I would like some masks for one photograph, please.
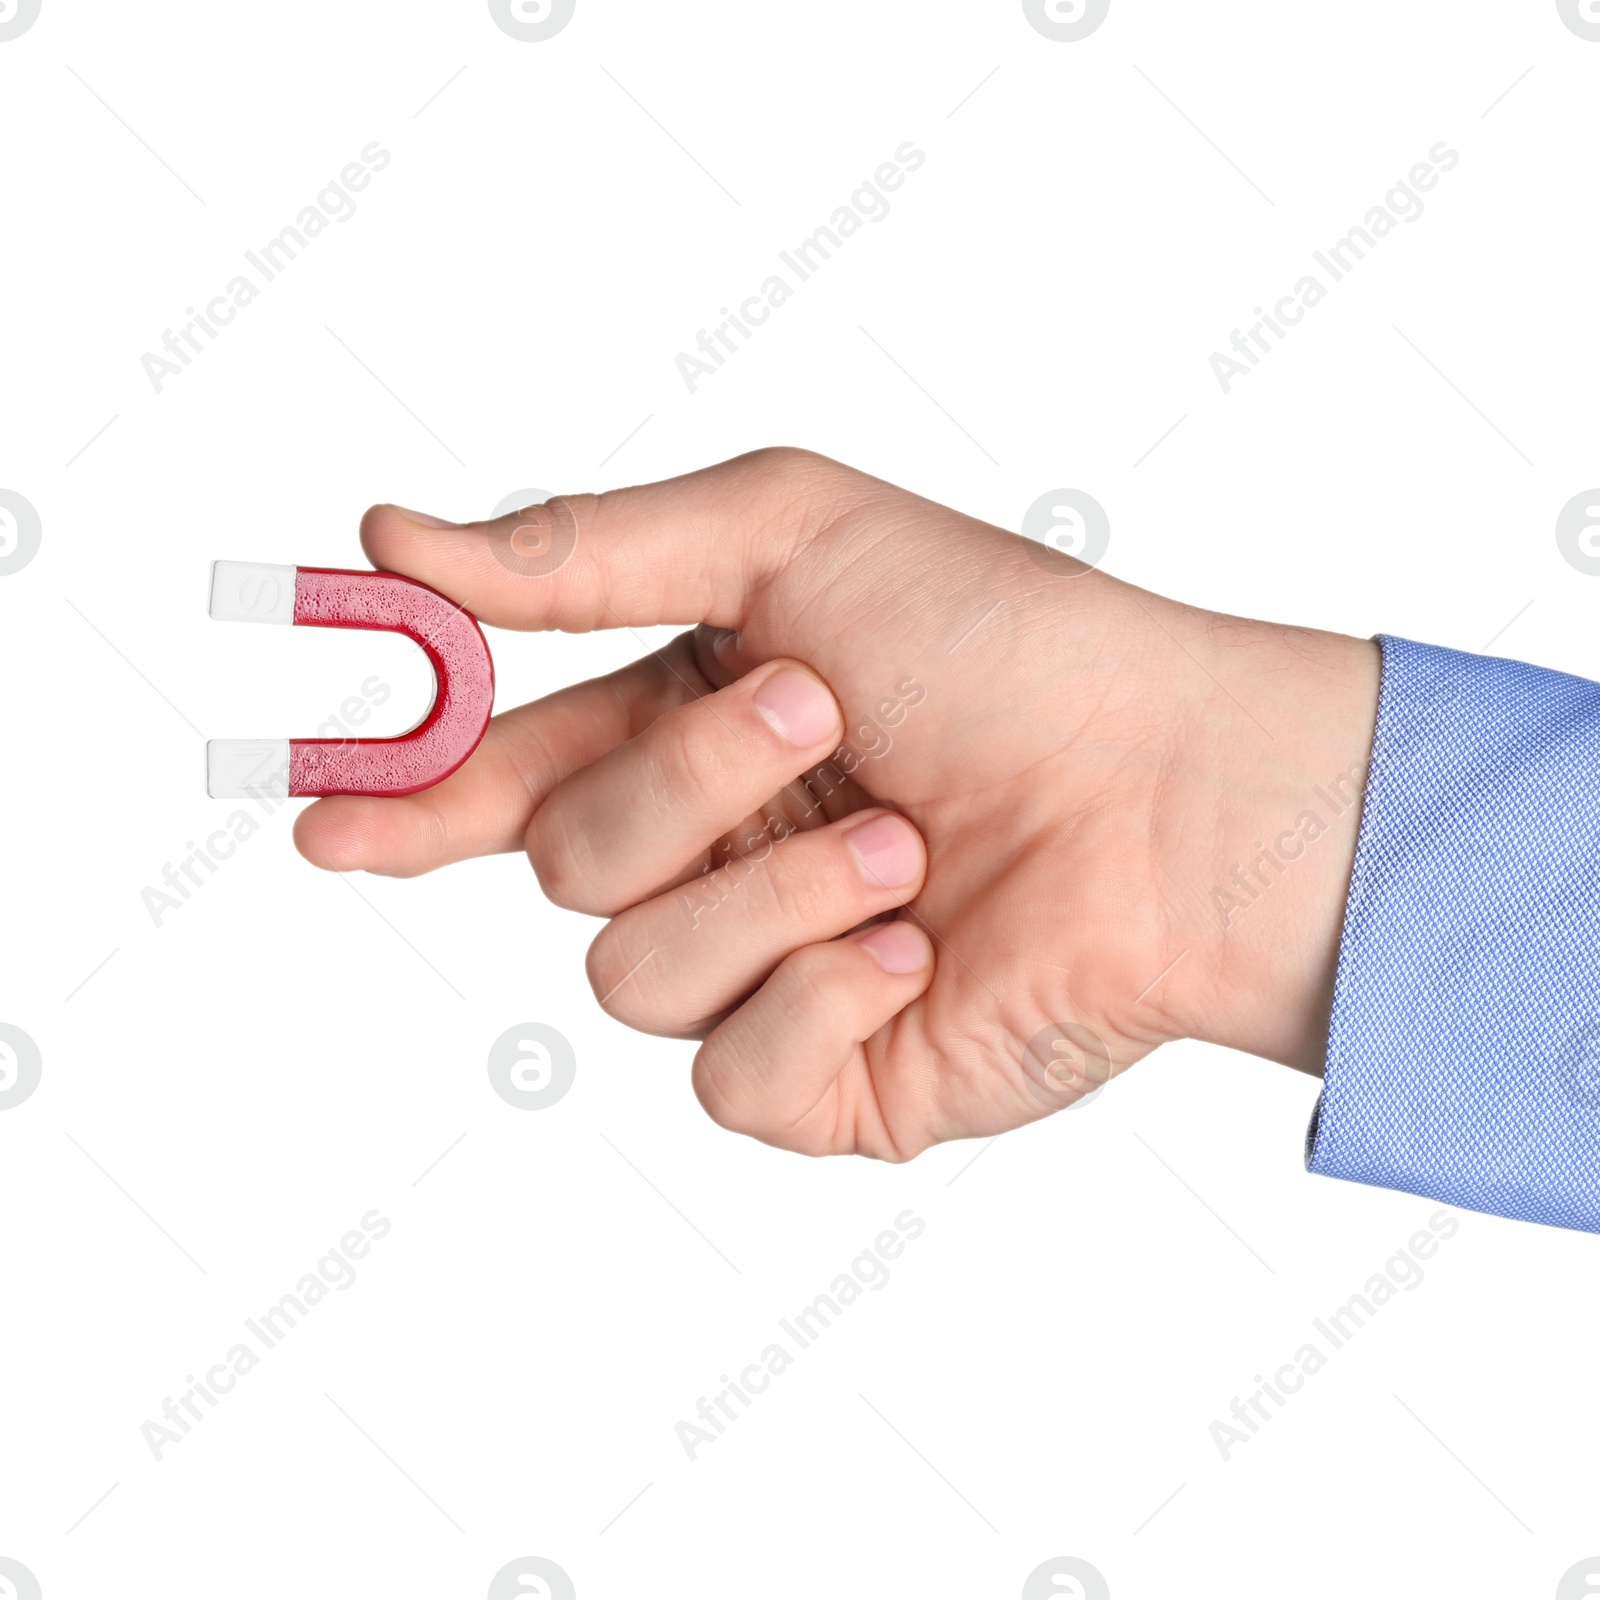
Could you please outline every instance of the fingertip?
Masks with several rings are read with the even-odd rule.
[[[438,517],[432,514],[408,508],[397,506],[390,503],[388,507],[410,522],[430,530],[455,529],[462,527],[462,523]]]
[[[877,926],[854,937],[855,942],[871,955],[885,974],[898,977],[909,977],[931,971],[934,956],[931,941],[921,929],[908,921],[894,920]]]
[[[913,823],[901,813],[885,808],[848,818],[842,833],[864,881],[871,889],[895,893],[902,904],[911,899],[920,888],[926,872],[927,854],[925,841]]]
[[[790,750],[835,749],[843,733],[843,713],[830,688],[814,671],[800,662],[780,662],[752,688],[752,703],[764,722]]]
[[[293,834],[296,849],[312,865],[327,871],[382,870],[374,864],[376,858],[373,836],[375,819],[371,813],[372,802],[351,796],[335,796],[318,800],[301,812],[294,821]]]
[[[363,551],[375,567],[381,570],[398,570],[394,554],[405,546],[408,535],[415,537],[415,524],[409,524],[396,507],[381,504],[369,507],[362,517],[359,529],[359,539]]]
[[[385,503],[369,507],[360,521],[360,542],[369,559],[381,570],[398,571],[413,575],[411,568],[425,563],[428,546],[438,547],[440,533],[456,531],[465,526],[392,504]]]
[[[742,636],[737,630],[701,622],[692,632],[691,645],[697,666],[714,688],[725,688],[761,663],[745,659],[742,650]]]
[[[484,520],[456,524],[390,504],[372,506],[361,519],[361,546],[374,565],[429,585],[465,607],[480,621],[496,626],[524,629],[552,627],[550,608],[559,604],[560,590],[555,581],[579,548],[579,530],[573,498],[558,496],[548,502]],[[582,628],[609,626],[622,620],[606,599],[595,604],[610,622],[588,613]]]

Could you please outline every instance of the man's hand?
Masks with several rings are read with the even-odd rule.
[[[298,818],[297,845],[317,865],[407,876],[476,855],[525,847],[543,889],[558,905],[608,918],[588,954],[590,981],[608,1013],[645,1032],[704,1039],[694,1062],[694,1089],[715,1121],[789,1150],[907,1159],[940,1140],[995,1134],[1070,1104],[1165,1041],[1190,1035],[1318,1072],[1377,702],[1379,651],[1367,641],[1193,610],[818,456],[772,449],[664,483],[555,500],[494,522],[455,527],[381,505],[363,519],[362,542],[374,564],[428,582],[495,627],[572,630],[679,623],[694,630],[626,669],[497,716],[474,757],[438,787],[403,799],[326,798]]]

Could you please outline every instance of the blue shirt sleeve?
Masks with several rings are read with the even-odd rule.
[[[1522,664],[1382,637],[1383,669],[1376,732],[1341,943],[1323,1090],[1307,1136],[1306,1163],[1311,1172],[1388,1187],[1507,1217],[1600,1232],[1600,684]]]

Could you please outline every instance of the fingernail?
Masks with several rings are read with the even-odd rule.
[[[785,669],[768,678],[755,693],[754,703],[763,717],[786,742],[797,748],[811,748],[832,737],[840,727],[839,713],[831,694],[818,680],[807,673],[792,669]]]
[[[395,505],[393,508],[412,521],[426,527],[437,529],[452,529],[461,527],[463,524],[447,521],[422,512]]]
[[[859,943],[871,952],[887,974],[902,975],[920,971],[927,963],[927,946],[921,935],[907,923],[891,922],[881,926],[859,939]]]
[[[860,824],[848,830],[845,835],[869,884],[877,888],[895,889],[912,882],[920,872],[921,856],[918,838],[910,824],[898,815],[886,814]]]
[[[730,629],[718,629],[713,634],[711,644],[714,656],[721,661],[729,661],[737,651],[739,639],[738,631]]]

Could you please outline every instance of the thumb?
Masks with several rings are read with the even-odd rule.
[[[566,496],[487,522],[451,525],[388,505],[372,507],[362,520],[361,543],[375,565],[428,583],[494,627],[581,632],[601,628],[700,623],[739,628],[748,599],[818,532],[864,478],[839,464],[804,451],[770,448],[670,480],[595,494]]]

